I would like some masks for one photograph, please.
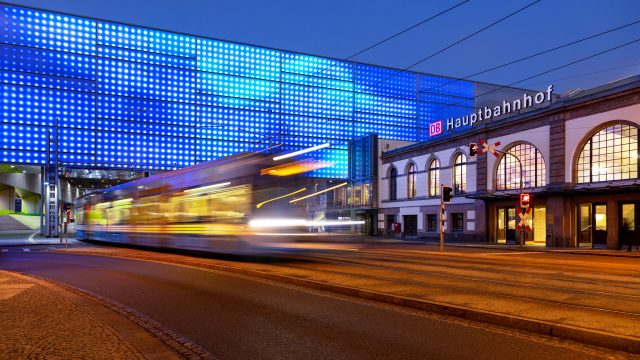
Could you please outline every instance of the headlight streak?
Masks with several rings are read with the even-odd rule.
[[[311,221],[303,219],[287,218],[266,218],[264,219],[254,219],[249,222],[249,226],[252,228],[272,228],[295,227],[318,227],[322,226],[326,227],[352,225],[362,225],[366,221],[354,220],[345,221],[341,220],[325,220]]]
[[[204,192],[203,191],[229,185],[232,183],[228,182],[222,182],[224,183],[220,183],[206,186],[192,189],[184,190],[185,193]]]
[[[273,198],[262,202],[256,205],[256,208],[259,208],[263,206],[264,204],[277,200],[296,194],[301,192],[306,191],[306,188],[302,188],[293,192],[283,195],[279,197]]]
[[[291,200],[290,203],[292,203],[305,199],[312,197],[316,195],[330,191],[346,185],[349,183],[347,182],[345,182],[338,185],[319,191],[302,197],[295,199]]]
[[[276,161],[307,153],[318,150],[324,148],[330,147],[330,143],[325,143],[320,145],[319,145],[297,151],[290,153],[274,157],[273,160]]]

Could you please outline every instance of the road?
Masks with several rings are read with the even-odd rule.
[[[309,291],[202,269],[154,262],[106,257],[40,252],[6,252],[0,254],[0,268],[40,276],[87,290],[136,310],[197,343],[219,359],[451,359],[589,359],[606,357],[607,353],[574,345],[570,343],[488,327],[459,320],[451,319]]]

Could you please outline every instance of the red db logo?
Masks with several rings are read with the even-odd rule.
[[[433,136],[438,135],[442,133],[442,120],[440,120],[429,124],[429,136]]]

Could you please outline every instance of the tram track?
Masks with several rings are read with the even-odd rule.
[[[631,291],[640,291],[640,277],[635,277],[627,275],[620,279],[616,280],[610,279],[607,281],[591,278],[585,278],[583,273],[572,271],[557,270],[559,269],[550,270],[528,267],[536,272],[523,270],[524,266],[518,265],[508,265],[504,263],[498,263],[490,264],[473,262],[473,269],[466,263],[466,259],[461,258],[462,262],[456,263],[442,259],[438,254],[430,258],[423,258],[418,261],[405,258],[402,258],[402,263],[398,263],[398,257],[388,256],[384,258],[376,257],[375,258],[351,257],[347,259],[343,258],[328,258],[335,261],[355,262],[355,259],[366,261],[376,261],[389,263],[391,265],[381,266],[390,269],[395,269],[399,266],[407,266],[411,265],[416,266],[435,266],[442,265],[449,269],[453,269],[463,271],[472,271],[484,272],[495,277],[497,267],[500,266],[504,273],[514,274],[516,278],[522,278],[531,277],[533,273],[539,276],[544,276],[544,280],[557,281],[594,286],[614,287]],[[602,275],[595,274],[599,277],[612,274],[602,273]],[[637,283],[637,287],[627,285]],[[592,272],[588,275],[595,275]]]
[[[546,299],[530,296],[515,295],[500,291],[478,291],[473,288],[453,285],[437,284],[431,282],[415,281],[390,277],[383,277],[379,276],[374,279],[398,283],[419,286],[424,289],[433,288],[445,289],[467,294],[471,293],[478,296],[482,296],[508,298],[516,300],[531,301],[535,301],[541,303],[547,303],[569,307],[599,311],[640,317],[640,311],[634,312],[588,305],[571,303],[556,300]],[[624,298],[629,297],[633,300],[637,301],[640,296],[628,296],[623,294],[599,292],[585,291],[563,288],[546,287],[547,290],[561,292],[565,292],[582,295],[594,295],[604,297],[609,297],[605,300],[610,300],[610,297]],[[429,272],[411,272],[417,274],[428,275],[476,282],[490,282],[510,286],[521,286],[524,284],[519,283],[497,282],[484,279],[465,276],[448,275]],[[363,279],[367,279],[367,275],[359,275],[352,272],[344,271],[329,270],[323,269],[323,273],[331,272],[333,275],[359,277]],[[295,268],[308,271],[309,267],[289,265],[288,268]],[[363,269],[373,269],[380,270],[372,266],[359,266]],[[530,285],[530,288],[535,287],[535,285]]]
[[[331,261],[335,264],[343,263],[360,264],[370,266],[375,266],[380,269],[414,272],[410,267],[420,266],[421,267],[427,266],[435,268],[439,267],[443,269],[453,269],[467,272],[472,271],[485,273],[490,276],[504,278],[505,276],[501,274],[495,274],[496,267],[489,267],[483,266],[479,270],[477,267],[473,268],[466,264],[453,264],[444,260],[435,259],[437,260],[427,264],[420,262],[407,263],[405,259],[400,264],[396,258],[389,261],[390,265],[379,265],[370,261],[379,261],[380,259],[375,259],[355,257],[346,258],[324,257],[315,255],[314,258],[326,261]],[[602,293],[621,295],[626,295],[640,298],[640,288],[625,286],[608,282],[596,281],[575,280],[575,276],[564,273],[562,277],[548,275],[558,273],[554,271],[541,270],[546,272],[546,274],[536,273],[538,279],[546,281],[553,281],[574,283],[586,286],[599,286],[620,288],[629,291],[638,292],[638,295],[603,292]],[[505,270],[506,273],[513,274],[515,279],[524,279],[533,277],[532,272],[520,271],[516,265],[510,268]],[[550,286],[530,283],[521,281],[511,281],[495,279],[491,279],[484,277],[488,281],[501,282],[507,284],[553,288],[559,288]],[[429,272],[432,274],[440,274],[444,276],[449,274],[441,272]],[[475,280],[479,277],[467,276],[470,279]],[[313,257],[305,256],[304,259],[308,260]]]
[[[585,266],[589,267],[588,275],[592,276],[603,277],[622,276],[626,279],[632,277],[637,279],[636,282],[640,287],[640,271],[637,266],[627,266],[629,269],[610,269],[606,272],[599,271],[595,271],[589,262],[581,261],[572,261],[568,262],[569,265],[565,265],[556,261],[543,259],[532,259],[530,258],[525,261],[521,258],[509,258],[509,260],[519,268],[524,269],[540,270],[540,266],[553,265],[553,272],[561,272],[575,276],[580,276],[585,274],[576,272],[575,271],[576,266]],[[360,254],[367,253],[382,259],[388,259],[392,262],[397,262],[398,258],[402,256],[403,261],[410,260],[420,265],[424,260],[437,261],[443,261],[441,253],[428,253],[424,251],[410,251],[394,250],[393,255],[389,255],[378,250],[368,250]],[[489,257],[489,254],[483,254],[476,257],[471,257],[466,255],[454,254],[445,254],[448,256],[454,256],[459,260],[484,266],[495,271],[496,266],[510,266],[503,260],[495,260]],[[630,271],[635,272],[635,276],[630,274]],[[407,258],[408,255],[413,258]]]
[[[438,264],[443,270],[433,271],[397,268],[407,259],[394,254],[384,256],[385,265],[376,264],[370,257],[380,260],[379,254],[361,252],[347,256],[343,254],[312,253],[263,261],[256,259],[252,261],[222,257],[195,257],[166,253],[157,253],[110,249],[106,252],[89,250],[89,254],[130,258],[199,267],[279,282],[286,284],[395,305],[528,331],[586,342],[593,344],[640,353],[640,303],[634,289],[624,289],[635,293],[627,294],[616,292],[555,286],[535,287],[519,282],[490,279],[474,276],[441,273],[453,263],[458,269],[461,265],[453,260],[446,264]],[[471,264],[462,264],[462,268],[471,268]],[[615,337],[616,345],[609,344]],[[487,268],[481,273],[490,274]],[[395,263],[389,263],[396,256]]]

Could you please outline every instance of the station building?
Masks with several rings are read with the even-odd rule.
[[[431,139],[402,146],[397,145],[381,153],[379,163],[379,201],[378,228],[388,234],[392,223],[400,223],[404,237],[439,238],[440,184],[453,187],[454,196],[450,204],[446,204],[445,225],[446,241],[486,241],[495,243],[518,244],[523,240],[527,244],[555,247],[588,247],[616,249],[627,246],[630,241],[640,242],[640,193],[638,133],[640,126],[640,76],[634,76],[592,89],[552,97],[519,113],[500,114],[484,122],[477,121],[471,129],[458,133],[444,131]],[[520,193],[528,193],[531,197],[531,210],[526,221],[533,231],[517,232]],[[482,141],[498,150],[495,154],[489,151],[473,157],[469,156],[470,143],[478,143]],[[495,110],[514,99],[505,98],[495,102]]]

